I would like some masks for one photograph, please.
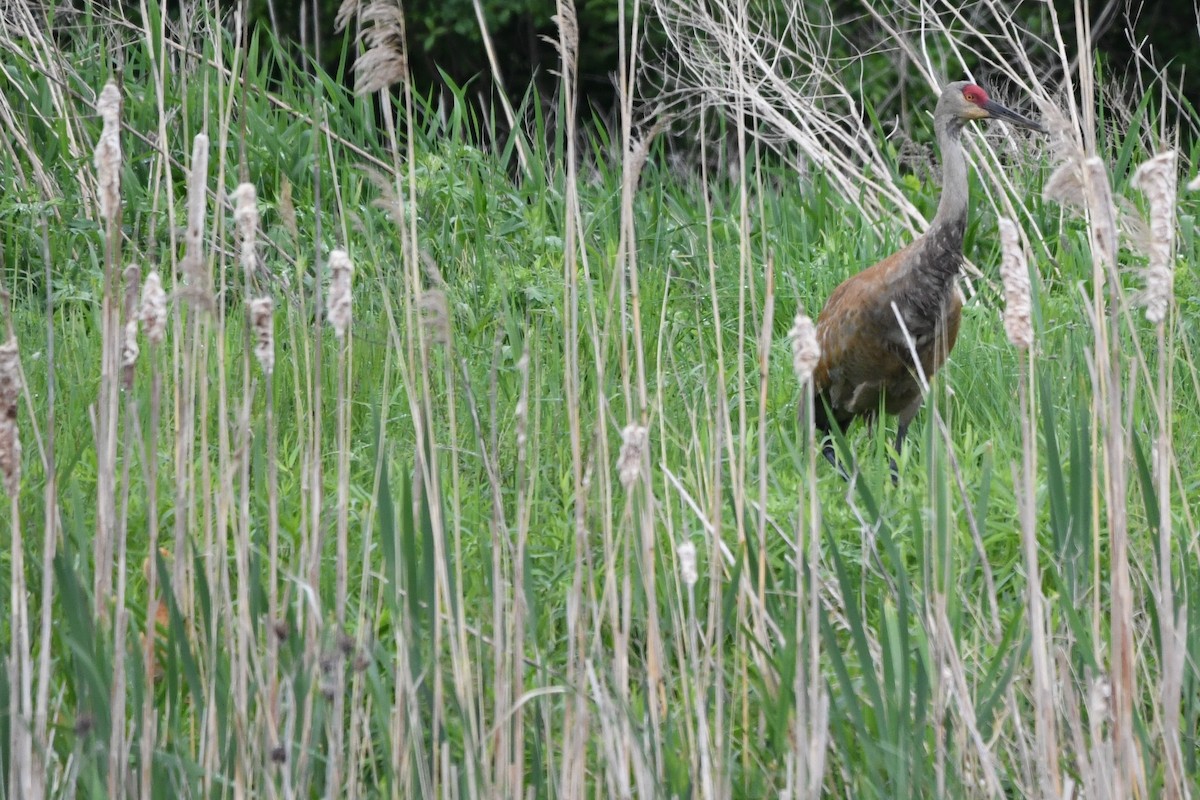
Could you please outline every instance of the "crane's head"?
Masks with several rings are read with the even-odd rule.
[[[992,100],[983,88],[970,82],[961,81],[948,84],[942,91],[935,114],[935,121],[960,125],[968,121],[984,119],[1000,119],[1011,124],[1045,133],[1045,129],[1041,124],[1018,113]]]

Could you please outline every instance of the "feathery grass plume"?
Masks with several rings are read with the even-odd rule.
[[[444,291],[434,289],[421,292],[419,304],[420,317],[428,338],[430,342],[445,345],[449,343],[451,326],[448,300]]]
[[[1089,187],[1088,204],[1092,219],[1097,258],[1103,263],[1115,265],[1118,252],[1118,231],[1115,206],[1113,200],[1112,192],[1103,160],[1096,156],[1088,156],[1083,163],[1083,167],[1087,174]]]
[[[1001,262],[1000,271],[1005,293],[1004,324],[1008,339],[1017,349],[1026,350],[1033,344],[1033,333],[1031,321],[1031,288],[1026,259],[1016,224],[1007,218],[1000,218],[999,229],[1001,248]]]
[[[255,338],[254,354],[264,372],[268,376],[272,374],[275,360],[273,337],[273,300],[268,295],[250,300],[249,311],[251,327]]]
[[[810,380],[813,372],[820,359],[821,351],[820,346],[816,333],[816,326],[808,316],[801,313],[795,317],[794,323],[789,333],[793,357],[793,367],[798,381],[803,384]]]
[[[385,0],[375,0],[358,12],[362,31],[361,35],[367,49],[356,61],[354,67],[356,78],[355,92],[361,95],[368,94],[385,88],[401,80],[407,72],[407,62],[404,39],[405,22],[402,9],[398,3]],[[338,13],[339,31],[349,22],[350,14]]]
[[[102,130],[94,152],[94,161],[99,187],[100,215],[106,221],[114,219],[119,210],[120,202],[120,180],[121,160],[120,127],[121,96],[116,82],[110,79],[101,92],[97,100],[96,109],[102,120]]]
[[[338,249],[330,252],[329,265],[331,276],[326,311],[328,320],[333,327],[337,338],[343,339],[350,324],[352,312],[351,281],[353,265],[345,250]]]
[[[691,588],[698,582],[697,557],[697,547],[689,540],[683,542],[677,546],[676,551],[679,561],[679,568],[681,577],[686,587]]]
[[[642,473],[643,454],[647,445],[648,431],[646,427],[634,424],[625,427],[622,432],[622,441],[618,458],[617,467],[620,483],[628,490],[638,479]]]
[[[1175,233],[1176,154],[1173,150],[1158,154],[1139,166],[1130,183],[1145,195],[1149,203],[1150,233],[1148,251],[1148,262],[1145,272],[1145,287],[1137,299],[1145,308],[1146,319],[1158,326],[1165,319],[1170,302],[1173,279],[1173,260]]]
[[[240,256],[243,269],[247,275],[253,275],[257,264],[256,243],[259,221],[259,213],[257,205],[257,195],[254,183],[240,183],[229,196],[234,205],[234,220],[240,243]]]
[[[17,407],[22,388],[18,349],[15,337],[11,337],[0,348],[0,475],[10,498],[15,498],[19,488],[21,472],[21,447],[17,422]]]
[[[121,353],[122,387],[127,390],[132,388],[136,364],[140,351],[137,340],[138,332],[138,318],[132,317],[126,323],[122,340]]]
[[[139,316],[141,321],[145,326],[146,338],[153,344],[159,344],[164,340],[167,306],[167,296],[163,288],[161,278],[157,271],[152,271],[146,278],[142,286]]]

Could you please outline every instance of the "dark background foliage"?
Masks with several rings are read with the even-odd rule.
[[[1164,0],[1135,4],[1116,0],[1094,4],[1092,25],[1103,61],[1120,70],[1133,63],[1134,43],[1145,43],[1174,79],[1183,81],[1185,95],[1193,105],[1200,104],[1200,33],[1192,0]],[[482,43],[472,0],[408,0],[404,4],[414,79],[417,89],[425,96],[446,88],[446,79],[460,86],[468,84],[472,94],[487,98],[495,90]],[[554,36],[555,0],[483,0],[483,7],[506,86],[515,104],[532,85],[545,97],[553,92],[557,56],[546,38]],[[321,61],[332,70],[350,52],[353,36],[334,32],[334,18],[342,0],[250,0],[252,23],[272,26],[280,38],[313,51],[313,31],[318,31]],[[610,109],[614,95],[613,78],[617,64],[618,0],[580,0],[577,4],[581,36],[580,59],[581,95],[590,107],[602,113]],[[858,0],[836,0],[832,5],[847,49],[877,44],[878,37]],[[1073,26],[1074,0],[1054,0],[1065,30]],[[1017,5],[1015,13],[1036,14],[1041,3]],[[650,41],[655,39],[651,19]],[[222,0],[231,5],[239,0]]]

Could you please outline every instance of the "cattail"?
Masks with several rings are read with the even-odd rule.
[[[121,355],[122,383],[125,390],[132,388],[136,363],[140,350],[137,342],[138,328],[138,321],[135,317],[128,320],[124,329],[124,335],[122,340]]]
[[[105,221],[114,220],[120,208],[120,178],[121,160],[120,127],[121,95],[115,81],[109,80],[97,99],[96,108],[102,120],[102,130],[94,154],[94,161],[99,187],[100,215]]]
[[[1008,219],[1002,218],[998,221],[1001,247],[1001,262],[1000,271],[1005,293],[1004,324],[1007,336],[1012,345],[1021,350],[1026,350],[1033,344],[1033,334],[1031,320],[1031,287],[1025,254],[1019,236],[1017,225]]]
[[[353,269],[353,264],[344,250],[338,249],[330,253],[329,260],[331,279],[327,303],[327,316],[337,338],[343,339],[351,321],[351,280]]]
[[[0,348],[0,475],[10,498],[15,498],[19,489],[21,466],[21,449],[17,419],[17,407],[22,388],[18,349],[15,337],[11,337]]]
[[[681,577],[686,587],[691,588],[698,582],[697,559],[697,549],[691,541],[683,541],[676,549]]]
[[[152,271],[143,282],[139,315],[141,321],[145,326],[146,338],[153,344],[159,344],[164,340],[167,306],[167,297],[162,285],[161,279],[157,271]]]
[[[185,254],[181,266],[182,271],[191,283],[191,293],[199,293],[202,297],[208,287],[202,282],[204,260],[202,246],[206,214],[208,157],[209,141],[207,135],[200,133],[195,136],[189,177],[186,227],[184,239],[185,243]]]
[[[239,184],[231,194],[230,198],[234,204],[234,220],[240,243],[241,262],[244,271],[248,276],[254,273],[257,264],[256,243],[259,218],[256,189],[254,185],[248,182]]]
[[[642,470],[643,452],[647,444],[648,432],[647,427],[632,424],[625,427],[622,432],[622,443],[619,453],[617,467],[620,483],[628,490],[641,476]]]
[[[268,295],[250,300],[249,307],[250,323],[255,339],[254,354],[265,374],[272,375],[275,358],[273,340],[273,300]]]
[[[1146,196],[1149,204],[1150,235],[1147,267],[1145,271],[1145,287],[1138,299],[1145,308],[1146,318],[1155,325],[1161,324],[1166,316],[1170,300],[1173,280],[1173,259],[1175,234],[1176,152],[1168,151],[1155,156],[1141,165],[1134,174],[1131,184]]]
[[[792,349],[794,371],[798,380],[802,385],[811,379],[812,374],[820,359],[821,351],[814,323],[810,318],[801,313],[796,316],[792,327],[789,333]]]

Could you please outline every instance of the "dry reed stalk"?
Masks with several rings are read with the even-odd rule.
[[[559,71],[565,126],[563,305],[564,346],[564,395],[567,417],[567,437],[570,443],[572,484],[571,509],[574,521],[574,535],[572,543],[572,578],[566,601],[567,656],[565,684],[579,688],[584,685],[590,627],[585,605],[585,577],[589,574],[586,561],[590,546],[586,523],[586,493],[581,414],[579,274],[579,262],[582,246],[578,236],[582,223],[578,193],[577,116],[577,97],[579,32],[574,0],[556,0],[557,47],[560,61]],[[581,800],[586,793],[587,755],[591,716],[585,693],[575,690],[567,702],[564,715],[560,771],[556,781],[559,795],[570,800]]]
[[[45,321],[46,327],[45,353],[46,385],[45,395],[46,411],[44,459],[45,469],[43,500],[44,528],[43,532],[39,648],[33,730],[33,743],[35,784],[33,793],[35,797],[43,796],[50,771],[49,705],[52,674],[53,601],[55,592],[54,571],[60,512],[58,501],[56,458],[56,418],[55,407],[57,395],[55,317],[53,282],[53,262],[50,250],[48,224],[44,218],[40,225],[44,284],[46,291]],[[3,428],[0,424],[0,440],[4,439]]]
[[[116,523],[116,479],[117,419],[119,400],[120,327],[117,291],[121,244],[120,221],[121,215],[120,192],[121,151],[120,140],[121,93],[116,83],[110,80],[98,96],[96,108],[102,120],[102,130],[95,149],[94,161],[99,189],[99,212],[105,223],[104,285],[102,298],[101,353],[101,373],[100,390],[95,411],[97,458],[96,536],[93,546],[95,615],[102,621],[107,621],[112,582],[113,539]]]
[[[1131,184],[1142,191],[1149,201],[1149,260],[1145,272],[1146,287],[1140,298],[1146,309],[1146,316],[1156,327],[1158,371],[1156,405],[1158,428],[1155,444],[1154,472],[1159,513],[1158,530],[1158,572],[1155,596],[1160,632],[1159,724],[1165,762],[1163,796],[1171,800],[1188,796],[1179,732],[1186,631],[1183,609],[1176,609],[1172,576],[1173,538],[1173,511],[1171,506],[1172,420],[1171,414],[1173,347],[1168,347],[1166,331],[1171,300],[1175,251],[1177,154],[1172,150],[1159,154],[1141,165],[1135,172]]]
[[[1022,464],[1018,475],[1014,464],[1014,485],[1022,487],[1018,501],[1026,579],[1027,616],[1031,634],[1031,653],[1033,664],[1032,694],[1035,713],[1034,726],[1037,749],[1036,761],[1040,796],[1048,799],[1061,797],[1061,782],[1058,765],[1058,742],[1052,669],[1052,658],[1046,626],[1045,598],[1042,589],[1036,519],[1036,426],[1031,399],[1031,389],[1034,336],[1031,321],[1031,288],[1029,271],[1017,224],[1003,217],[999,222],[1002,261],[1000,271],[1005,293],[1004,324],[1010,342],[1018,352],[1018,387],[1022,440]]]
[[[0,345],[0,476],[10,504],[10,656],[8,661],[10,701],[10,764],[8,794],[15,797],[39,798],[46,788],[35,772],[32,655],[30,644],[28,597],[25,580],[24,544],[19,502],[21,475],[21,452],[17,407],[23,388],[17,340],[10,332],[8,340]]]
[[[1117,273],[1117,227],[1111,191],[1103,160],[1089,155],[1082,164],[1090,219],[1093,257],[1106,278],[1110,294],[1107,339],[1101,337],[1102,318],[1097,320],[1096,366],[1100,381],[1099,397],[1104,404],[1100,414],[1104,440],[1104,457],[1107,486],[1104,501],[1108,513],[1111,617],[1109,665],[1112,694],[1114,778],[1114,795],[1120,797],[1133,794],[1144,782],[1140,760],[1134,746],[1134,704],[1137,693],[1133,631],[1133,598],[1130,573],[1127,513],[1126,432],[1123,417],[1119,315],[1121,306],[1120,283]]]

